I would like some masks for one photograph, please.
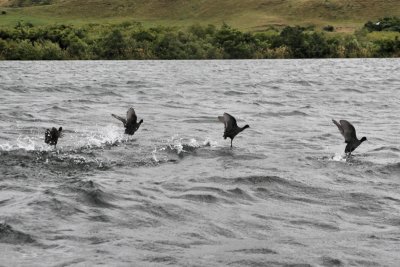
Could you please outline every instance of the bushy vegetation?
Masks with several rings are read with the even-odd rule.
[[[372,31],[393,31],[400,32],[400,17],[386,17],[379,20],[375,22],[368,21],[364,26],[367,30]]]
[[[107,25],[91,24],[83,26],[60,25],[44,26],[35,26],[29,23],[19,23],[13,27],[6,27],[0,28],[0,59],[15,60],[34,60],[47,59],[51,60],[70,59],[241,59],[264,58],[325,58],[348,57],[391,57],[400,55],[400,39],[369,41],[357,35],[335,35],[301,27],[286,27],[279,31],[274,29],[264,32],[253,33],[240,31],[225,24],[219,27],[211,25],[205,26],[193,25],[184,30],[167,27],[144,28],[140,23],[132,22],[126,22],[115,25]]]

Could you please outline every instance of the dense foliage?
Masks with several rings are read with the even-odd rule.
[[[363,26],[370,31],[395,31],[400,32],[400,17],[386,17],[374,22],[369,21]]]
[[[37,26],[27,23],[19,23],[14,27],[0,28],[0,59],[15,60],[25,60],[48,59],[56,60],[65,59],[223,59],[280,58],[325,58],[348,57],[391,57],[400,55],[400,40],[366,41],[356,35],[341,35],[324,33],[301,27],[286,27],[280,31],[274,29],[264,32],[251,33],[247,32],[242,32],[225,24],[220,27],[195,25],[191,26],[184,31],[165,27],[144,28],[140,23],[132,22],[127,22],[117,25],[108,25],[90,24],[82,27],[67,25]]]

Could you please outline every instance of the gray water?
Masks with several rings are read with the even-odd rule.
[[[7,266],[278,266],[400,266],[400,122],[399,117],[400,59],[360,59],[354,60],[171,61],[0,62],[0,266]],[[345,143],[332,119],[348,119],[356,127],[358,137],[368,138],[347,160],[344,154]],[[223,140],[223,125],[216,118],[226,111],[237,118],[239,127],[249,123],[250,128],[238,135],[230,149],[230,140]],[[139,118],[145,121],[133,137],[124,135],[123,125],[109,114],[124,115],[129,107],[134,107]],[[45,128],[60,126],[64,128],[64,137],[60,139],[56,149],[43,143]]]

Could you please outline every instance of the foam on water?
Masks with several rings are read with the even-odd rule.
[[[41,139],[35,136],[27,136],[19,135],[15,141],[10,141],[2,143],[0,143],[0,151],[7,151],[20,150],[20,149],[28,151],[48,151],[53,149],[54,148],[44,143],[44,139]]]
[[[120,127],[113,125],[109,124],[104,127],[97,126],[93,131],[86,130],[85,132],[79,134],[74,143],[76,143],[78,147],[101,147],[105,145],[112,145],[118,142],[123,142],[129,140],[129,136],[124,134],[124,129]]]
[[[336,153],[335,154],[335,155],[330,158],[330,160],[335,161],[342,162],[346,162],[348,158],[346,154]]]
[[[113,145],[119,142],[125,142],[129,140],[129,136],[124,134],[123,128],[110,124],[104,127],[97,127],[93,130],[85,130],[84,132],[64,133],[58,142],[57,148],[61,148],[64,150],[70,150],[82,148],[102,147],[106,145]],[[54,146],[51,146],[45,143],[43,138],[33,135],[19,135],[15,141],[7,141],[3,143],[0,143],[0,150],[7,151],[17,150],[22,149],[28,151],[50,151],[54,149]]]

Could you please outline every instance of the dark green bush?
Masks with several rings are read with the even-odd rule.
[[[368,22],[364,24],[364,28],[368,29],[370,31],[395,31],[400,32],[400,17],[384,17],[386,18],[382,18],[375,22],[368,21]]]
[[[0,27],[0,59],[32,60],[37,59],[49,59],[53,60],[66,59],[236,59],[259,58],[316,58],[339,57],[383,57],[400,56],[400,40],[381,40],[372,42],[357,34],[344,37],[330,35],[307,28],[297,26],[293,27],[286,27],[280,31],[276,30],[256,33],[243,32],[224,24],[220,27],[195,25],[190,26],[185,31],[166,27],[155,27],[146,29],[140,23],[129,22],[113,25],[107,25],[91,24],[83,26],[59,25],[35,26],[30,23],[19,22],[13,27]]]

